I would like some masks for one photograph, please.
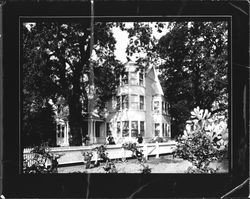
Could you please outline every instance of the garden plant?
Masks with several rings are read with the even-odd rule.
[[[214,161],[218,161],[223,159],[227,151],[228,139],[228,132],[226,122],[221,120],[220,118],[215,115],[212,116],[208,110],[204,110],[197,107],[191,113],[191,119],[186,122],[186,130],[184,131],[184,135],[178,137],[176,149],[173,155],[182,158],[191,162],[194,167],[189,167],[187,172],[192,173],[215,173],[219,168],[213,169],[215,168],[210,167],[210,163]]]
[[[91,168],[100,166],[100,162],[99,162],[98,158],[100,158],[105,162],[105,166],[102,168],[108,173],[117,173],[117,170],[114,161],[113,161],[109,158],[107,152],[106,154],[106,149],[107,149],[105,145],[101,145],[101,146],[96,147],[92,149],[92,151],[88,152],[83,152],[82,155],[84,156],[84,160],[86,163],[86,169],[91,169]],[[93,155],[93,151],[94,151],[96,151],[98,156],[96,162],[93,164],[91,163]]]
[[[32,149],[30,153],[34,154],[33,158],[25,158],[23,162],[23,172],[26,173],[58,173],[58,162],[57,160],[64,154],[52,154],[49,148],[44,145],[40,145],[42,146],[37,146]],[[50,162],[50,166],[49,166],[45,164],[49,161]]]
[[[143,156],[143,154],[142,150],[139,151],[137,146],[135,142],[125,142],[122,146],[124,149],[132,151],[132,156],[137,158],[138,161],[143,168],[139,171],[141,171],[141,173],[146,174],[151,173],[151,167],[150,169],[148,165],[145,165],[146,160],[145,159]]]

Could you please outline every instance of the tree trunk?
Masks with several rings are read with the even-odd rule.
[[[69,141],[71,146],[78,146],[82,145],[82,106],[80,100],[80,96],[81,92],[80,88],[80,84],[79,77],[80,79],[80,74],[77,70],[76,76],[75,74],[73,84],[73,89],[68,101],[69,103],[69,116],[70,136],[70,141]]]

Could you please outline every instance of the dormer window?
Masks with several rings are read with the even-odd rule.
[[[139,75],[139,85],[142,86],[144,85],[144,76],[143,72],[140,72]]]
[[[128,84],[128,72],[125,72],[122,77],[122,85],[127,84]]]

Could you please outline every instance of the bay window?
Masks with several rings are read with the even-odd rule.
[[[138,121],[132,121],[131,124],[131,137],[137,137],[138,135]]]
[[[141,136],[144,136],[145,132],[144,121],[140,121],[140,132]]]
[[[137,85],[138,84],[137,81],[137,73],[135,72],[131,72],[130,75],[130,85]]]
[[[144,110],[144,96],[140,96],[140,110]]]
[[[128,109],[129,107],[128,95],[122,95],[122,109]]]
[[[122,76],[122,85],[127,84],[128,84],[128,72],[125,72]]]
[[[131,95],[130,102],[131,100],[131,109],[136,109],[137,110],[139,106],[138,95]]]
[[[155,123],[155,136],[159,136],[160,134],[160,123]]]

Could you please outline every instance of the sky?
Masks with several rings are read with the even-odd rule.
[[[115,55],[117,59],[123,63],[127,62],[126,55],[126,53],[125,53],[127,45],[129,44],[128,33],[125,31],[120,30],[120,28],[116,27],[113,28],[113,33],[116,40],[117,41],[116,46]],[[162,33],[157,32],[157,29],[153,26],[155,26],[155,22],[151,22],[153,23],[149,25],[152,27],[152,38],[153,36],[157,39],[161,39],[159,38],[166,34],[169,30],[166,28],[163,29]],[[139,55],[135,55],[131,58],[132,62],[136,60],[136,56],[145,56],[142,54],[137,54]],[[126,27],[132,27],[133,23],[134,22],[127,22],[126,25]]]

